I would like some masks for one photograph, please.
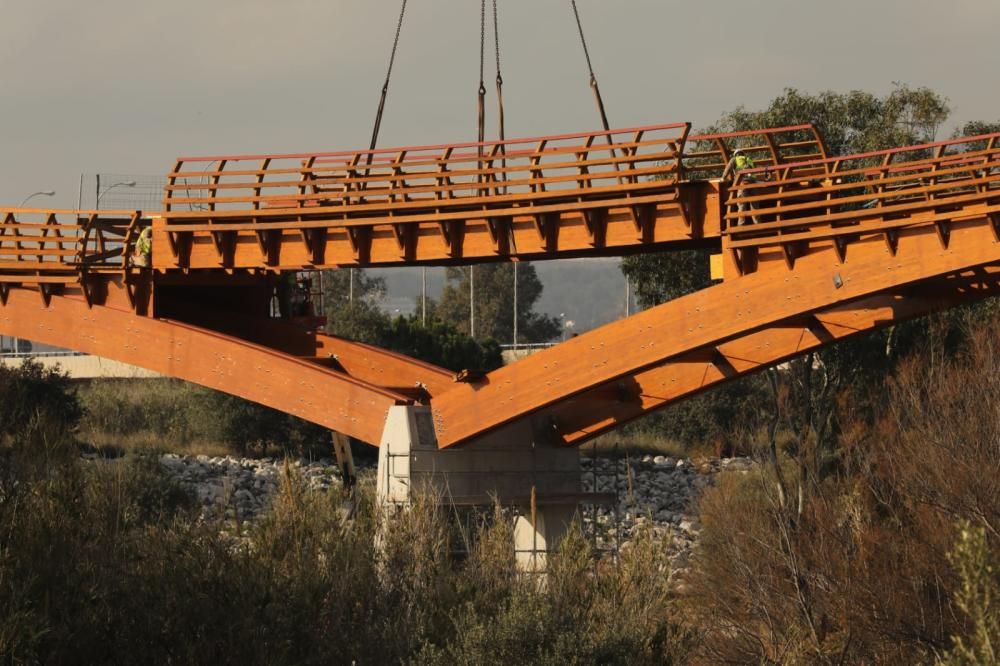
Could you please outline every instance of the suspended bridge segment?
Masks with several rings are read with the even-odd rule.
[[[0,209],[0,332],[111,358],[245,397],[377,445],[394,407],[421,408],[429,415],[435,446],[447,448],[474,442],[526,423],[558,444],[577,444],[699,391],[865,331],[995,294],[999,267],[1000,152],[998,134],[854,156],[830,157],[810,125],[753,132],[692,136],[686,123],[513,141],[339,153],[177,159],[169,174],[162,212]],[[273,318],[271,304],[280,271],[347,266],[433,265],[612,255],[704,247],[720,255],[721,283],[585,334],[488,374],[453,373],[394,353],[325,335],[314,322]],[[737,146],[750,152],[759,168],[725,184],[719,178]],[[152,268],[139,268],[130,260],[139,232],[149,226],[153,235]]]
[[[718,244],[720,232],[718,192],[707,177],[721,175],[735,145],[745,144],[763,166],[826,156],[817,132],[809,125],[754,132],[689,137],[689,124],[674,124],[598,132],[522,139],[482,144],[471,143],[335,153],[179,158],[168,178],[164,212],[153,219],[158,270],[225,267],[279,269],[460,263],[612,255],[682,246]]]

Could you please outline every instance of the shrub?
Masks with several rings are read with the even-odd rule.
[[[958,646],[983,646],[982,633],[989,634],[990,611],[983,610],[983,578],[974,594],[956,597],[968,572],[948,562],[961,519],[985,533],[985,548],[996,558],[1000,517],[1000,481],[984,470],[1000,469],[1000,381],[1000,332],[993,327],[969,336],[961,354],[950,360],[925,354],[904,364],[887,384],[886,401],[873,422],[857,420],[844,408],[838,463],[825,474],[779,453],[778,463],[743,476],[725,475],[703,497],[699,507],[704,528],[689,585],[691,618],[706,630],[700,653],[706,661],[765,662],[923,663],[948,649],[954,637],[964,637]]]
[[[260,452],[271,446],[292,455],[328,454],[330,444],[329,432],[325,429],[269,408],[226,394],[172,379],[127,379],[123,380],[97,380],[84,385],[80,394],[85,413],[81,429],[81,436],[91,444],[127,448],[129,444],[141,449],[192,450],[246,455],[256,448]]]
[[[949,559],[958,571],[960,583],[955,593],[955,603],[968,620],[967,636],[954,636],[954,646],[940,663],[959,666],[997,663],[1000,659],[1000,571],[996,566],[995,550],[990,548],[985,528],[972,526],[968,521],[959,525],[959,536],[954,548],[949,555]]]
[[[502,365],[501,349],[495,340],[478,341],[459,331],[454,324],[434,320],[425,328],[415,316],[408,318],[398,317],[379,333],[378,344],[384,347],[430,363],[456,371],[464,369],[489,370],[496,369]]]
[[[0,654],[9,662],[74,663],[117,662],[198,664],[472,663],[669,663],[683,661],[688,638],[680,631],[667,587],[667,559],[661,543],[650,537],[623,554],[620,566],[595,566],[581,537],[575,534],[552,561],[553,572],[545,585],[515,573],[509,521],[485,520],[467,560],[452,560],[451,533],[443,513],[427,498],[400,515],[388,517],[372,502],[372,478],[363,485],[354,519],[347,519],[338,494],[309,492],[302,478],[287,467],[270,515],[238,537],[218,523],[195,520],[190,499],[162,471],[154,458],[129,456],[115,461],[85,463],[71,457],[19,477],[0,496]],[[31,454],[27,449],[9,449],[10,458]]]
[[[42,427],[56,429],[73,429],[81,418],[82,410],[74,389],[68,376],[56,369],[46,369],[36,361],[25,359],[20,367],[14,368],[0,366],[0,419],[0,438],[23,434],[30,427]]]

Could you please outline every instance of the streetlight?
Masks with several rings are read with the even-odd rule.
[[[112,189],[119,186],[126,187],[136,187],[136,181],[132,180],[128,181],[123,181],[117,182],[107,187],[103,191],[99,191],[97,197],[94,208],[99,209],[100,199]],[[98,177],[98,184],[99,182],[99,175]]]
[[[40,191],[33,193],[27,197],[20,203],[18,207],[23,207],[30,200],[35,197],[40,196],[45,196],[52,197],[57,193],[53,190],[46,190],[44,191]]]
[[[469,287],[470,309],[470,337],[475,339],[475,295],[474,291],[475,287],[474,274],[474,265],[469,265],[469,272],[470,282]]]
[[[514,260],[513,265],[513,345],[515,352],[518,347],[518,288],[518,262]]]

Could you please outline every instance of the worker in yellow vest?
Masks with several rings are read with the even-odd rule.
[[[136,240],[133,252],[133,265],[142,268],[147,268],[151,266],[152,234],[151,226],[143,228]]]
[[[755,169],[754,159],[741,149],[736,149],[725,168],[722,176],[722,180],[733,182],[741,172]],[[760,221],[755,214],[748,217],[742,217],[732,225],[749,224],[751,220],[755,224]],[[738,204],[738,211],[741,213],[754,210],[752,203],[741,201]],[[753,174],[745,174],[740,180],[741,184],[752,183],[758,181]],[[737,195],[741,200],[752,195],[752,191],[742,188],[738,190]]]

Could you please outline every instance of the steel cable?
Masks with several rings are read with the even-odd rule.
[[[407,1],[408,0],[402,0],[401,8],[389,61],[385,80],[383,85],[370,144],[370,151],[374,151],[376,146],[385,106],[392,71],[398,47]],[[372,156],[369,152],[368,159],[368,163],[371,163]]]

